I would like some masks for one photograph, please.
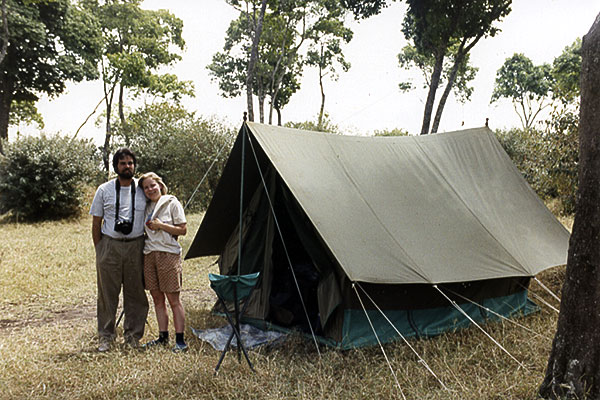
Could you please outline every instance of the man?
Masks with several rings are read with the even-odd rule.
[[[121,286],[123,287],[124,330],[124,341],[128,345],[136,348],[143,335],[149,306],[144,288],[143,275],[144,213],[146,199],[142,188],[138,186],[137,179],[133,178],[136,166],[136,157],[128,148],[120,148],[113,156],[113,167],[118,177],[99,186],[94,197],[90,211],[93,217],[92,226],[92,236],[96,254],[97,282],[98,289],[97,314],[99,344],[98,351],[103,352],[108,351],[115,338],[115,320]]]

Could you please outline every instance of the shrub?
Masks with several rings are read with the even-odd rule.
[[[394,128],[392,129],[374,130],[373,135],[376,136],[389,137],[404,136],[408,136],[409,132],[401,128]]]
[[[558,211],[564,215],[572,214],[575,210],[578,174],[578,117],[574,112],[554,113],[548,122],[545,130],[532,130],[513,129],[506,131],[496,131],[496,135],[503,147],[522,174],[539,196],[545,199],[556,199],[559,203]]]
[[[236,131],[215,118],[200,118],[179,106],[162,103],[147,106],[128,116],[127,126],[119,128],[116,136],[122,145],[129,146],[136,154],[138,163],[137,168],[138,173],[153,171],[162,177],[169,189],[169,193],[174,194],[185,206],[206,173],[209,173],[194,196],[193,201],[188,207],[193,210],[205,209],[208,205],[218,181],[235,137]]]
[[[285,127],[327,133],[338,134],[342,133],[339,127],[335,124],[332,121],[326,113],[322,119],[321,124],[318,123],[318,117],[314,121],[294,122],[288,122],[284,124]]]
[[[542,151],[545,155],[548,185],[551,190],[550,195],[559,200],[562,206],[561,214],[571,214],[575,212],[576,195],[578,186],[579,144],[578,128],[579,124],[579,119],[577,111],[570,111],[566,110],[562,112],[554,113],[550,121],[548,121],[548,129],[544,138]]]
[[[63,218],[78,215],[82,208],[88,185],[97,181],[99,175],[100,155],[96,147],[89,140],[72,140],[61,136],[22,137],[5,145],[5,156],[0,159],[0,204],[4,211],[11,211],[24,219],[31,220]]]

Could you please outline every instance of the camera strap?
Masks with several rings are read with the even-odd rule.
[[[121,185],[118,178],[115,180],[116,198],[115,221],[119,221],[120,192]],[[133,224],[134,220],[135,200],[136,189],[135,182],[132,178],[131,189],[131,197],[130,220]]]

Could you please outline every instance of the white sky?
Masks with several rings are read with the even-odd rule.
[[[353,67],[335,82],[325,82],[326,108],[332,121],[351,134],[369,134],[376,130],[402,128],[414,134],[420,131],[424,102],[428,92],[417,84],[418,89],[405,93],[399,93],[398,83],[416,74],[398,68],[397,55],[406,42],[400,30],[405,8],[405,4],[397,1],[379,15],[360,22],[351,21],[354,38],[344,49],[344,54]],[[471,62],[480,69],[472,85],[475,89],[470,102],[464,105],[457,103],[451,95],[445,108],[440,126],[440,132],[460,129],[463,122],[465,128],[482,126],[489,117],[491,128],[501,128],[521,125],[509,101],[489,105],[496,72],[507,58],[518,52],[526,55],[536,64],[550,62],[577,38],[587,33],[600,9],[598,0],[514,0],[511,13],[498,25],[502,31],[495,37],[482,40],[471,51]],[[216,52],[222,50],[226,30],[230,21],[238,15],[224,0],[144,0],[143,7],[149,9],[167,8],[184,22],[184,37],[187,46],[182,60],[170,70],[182,80],[193,80],[196,90],[196,97],[183,102],[187,108],[205,116],[215,115],[235,126],[240,125],[245,107],[245,96],[234,99],[220,98],[217,84],[211,81],[206,67]],[[54,99],[42,98],[37,106],[45,121],[45,132],[72,135],[92,111],[103,95],[101,82],[69,83],[66,93]],[[282,111],[283,121],[315,120],[321,103],[317,69],[305,69],[301,88]],[[102,107],[80,132],[79,137],[93,138],[98,143],[103,142],[103,126],[94,126],[95,118],[103,111]],[[32,134],[35,129],[19,125],[18,130],[23,134]],[[9,138],[15,138],[17,126],[9,130]]]

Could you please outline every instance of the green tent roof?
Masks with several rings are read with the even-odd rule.
[[[350,280],[375,283],[436,283],[470,281],[515,276],[532,276],[549,267],[566,263],[569,234],[528,185],[488,128],[481,128],[423,136],[391,137],[370,137],[331,135],[247,122],[252,146],[246,150],[246,157],[254,161],[253,148],[263,169],[269,163],[276,169]],[[217,190],[196,237],[186,257],[219,254],[237,223],[236,215],[239,204],[239,174],[241,143],[239,139],[233,149]],[[252,173],[246,178],[249,187],[261,184],[259,175]]]

